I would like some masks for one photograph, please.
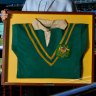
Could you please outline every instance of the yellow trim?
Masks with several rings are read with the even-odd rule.
[[[71,29],[67,39],[65,43],[65,46],[67,44],[69,40],[71,35],[75,25],[74,23]]]
[[[47,60],[42,54],[38,48],[34,41],[31,37],[27,28],[25,24],[23,24],[24,27],[29,38],[33,44],[39,54],[45,61],[46,62],[51,66],[57,61],[58,57],[56,57],[56,58],[52,63]]]
[[[51,62],[49,62],[42,54],[38,48],[31,36],[30,36],[30,34],[25,24],[22,25],[24,26],[25,29],[29,38],[33,44],[36,49],[38,53],[45,61],[49,65],[52,66],[58,60],[58,57],[55,58],[54,61],[51,63]],[[67,44],[70,38],[71,34],[74,28],[75,24],[72,27],[68,36],[68,37],[65,43]],[[67,28],[65,34],[63,35],[62,40],[59,42],[62,43],[65,38],[65,37],[68,31],[69,26]],[[40,43],[41,46],[40,47],[42,46],[42,48],[44,47],[41,44],[35,33],[34,33],[34,31],[32,31],[32,28],[30,24],[30,27],[33,34],[35,35],[38,41],[38,43]],[[56,49],[55,52],[53,53],[55,57]],[[47,53],[46,51],[45,52]],[[42,50],[43,50],[43,49]],[[44,49],[45,50],[45,49]],[[52,58],[52,57],[51,57]]]
[[[29,26],[31,30],[32,33],[36,39],[41,48],[47,57],[51,60],[53,59],[56,53],[56,48],[55,50],[52,55],[53,56],[49,56],[49,55],[44,48],[40,42],[33,29],[32,30],[32,25],[30,23]],[[62,43],[64,40],[69,28],[70,24],[68,24],[68,26],[61,40],[59,44],[63,44]]]

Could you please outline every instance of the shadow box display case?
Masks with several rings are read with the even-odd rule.
[[[16,85],[20,84],[25,85],[81,85],[90,84],[94,82],[94,68],[93,70],[94,64],[93,47],[94,41],[93,43],[94,19],[94,15],[90,13],[69,13],[41,12],[26,12],[12,11],[8,11],[9,15],[8,19],[4,22],[4,31],[3,60],[2,85]]]

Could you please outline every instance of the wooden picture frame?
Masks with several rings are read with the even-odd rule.
[[[9,15],[8,19],[4,22],[4,34],[3,57],[3,62],[2,69],[3,67],[2,78],[2,85],[21,85],[19,84],[26,85],[60,85],[74,86],[90,84],[94,82],[94,55],[93,51],[94,47],[94,40],[93,36],[94,32],[94,14],[90,13],[80,13],[82,12],[74,13],[67,13],[61,12],[63,13],[55,12],[28,12],[12,11],[8,11]],[[82,67],[83,67],[82,78],[77,79],[67,78],[69,79],[63,78],[46,78],[42,77],[32,78],[19,78],[19,79],[16,77],[17,73],[17,58],[13,51],[12,50],[12,25],[14,24],[31,23],[36,18],[38,18],[52,20],[61,20],[66,19],[68,22],[73,23],[88,24],[88,48],[85,55],[84,56],[82,62],[83,62]]]

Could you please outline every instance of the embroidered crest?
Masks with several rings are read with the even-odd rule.
[[[70,56],[70,48],[69,50],[68,45],[65,45],[59,44],[56,50],[56,56],[60,58],[65,58]]]

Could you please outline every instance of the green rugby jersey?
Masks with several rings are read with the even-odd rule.
[[[45,37],[44,30],[41,29],[35,30],[32,24],[27,23],[25,24],[13,24],[12,29],[12,49],[16,55],[18,60],[17,63],[17,78],[59,78],[74,79],[81,78],[82,76],[83,69],[82,66],[82,60],[88,46],[88,25],[86,24],[77,24],[69,23],[65,29],[55,27],[50,29],[51,34],[50,39],[48,46],[46,46],[46,42]],[[70,56],[66,58],[61,58],[56,55],[56,48],[57,48],[59,44],[63,44],[68,40],[67,44],[70,50]],[[69,36],[69,41],[68,39]]]

